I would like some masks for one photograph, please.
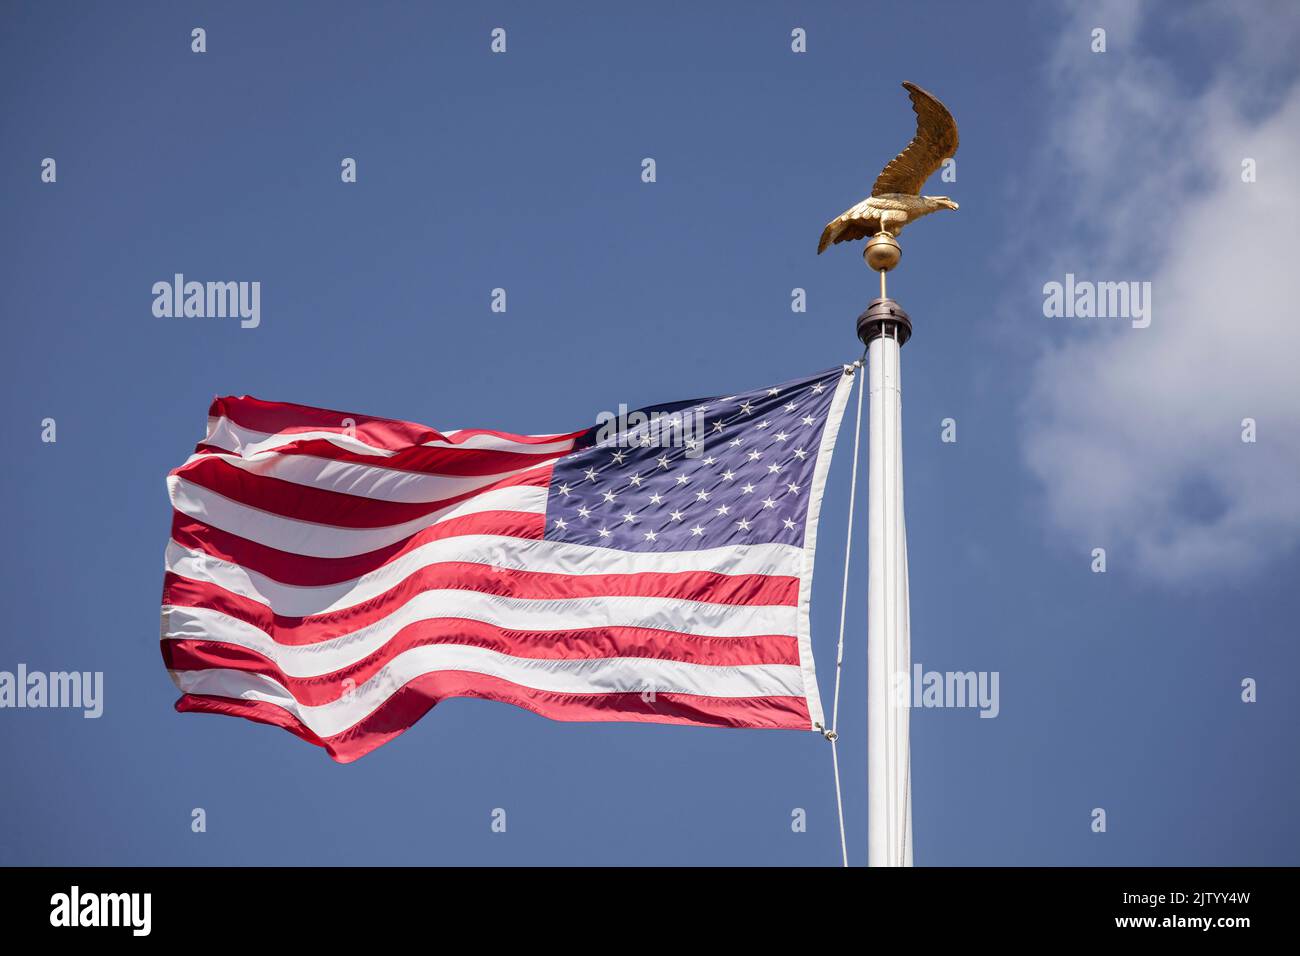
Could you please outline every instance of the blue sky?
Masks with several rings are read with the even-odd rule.
[[[875,292],[855,246],[813,255],[823,223],[860,198],[913,130],[903,78],[939,94],[961,124],[957,182],[928,185],[962,204],[908,229],[891,287],[916,324],[902,370],[914,659],[929,669],[999,671],[1000,716],[946,708],[912,712],[916,864],[1296,864],[1300,858],[1297,668],[1300,388],[1294,375],[1297,121],[1296,12],[1286,4],[1004,5],[954,3],[627,6],[347,4],[6,4],[0,36],[0,260],[3,264],[4,622],[0,669],[103,670],[106,712],[0,710],[0,864],[836,864],[839,857],[828,746],[814,734],[551,722],[502,704],[454,699],[376,753],[345,767],[279,729],[178,713],[156,643],[163,556],[170,518],[162,477],[192,450],[214,394],[244,394],[457,427],[548,433],[586,426],[598,411],[760,387],[858,357],[853,321]],[[851,861],[865,863],[865,561],[854,563],[841,732]],[[846,424],[823,510],[813,621],[820,681],[829,704],[851,448]],[[1065,275],[1154,284],[1153,325],[1044,318],[1042,286]],[[261,324],[154,318],[150,287],[179,271],[194,279],[261,281]],[[340,183],[341,158],[357,158],[358,183]],[[489,31],[507,29],[507,54],[489,52]],[[1240,442],[1242,418],[1258,420],[1258,443]],[[790,52],[792,28],[807,29],[808,53]],[[1107,573],[1090,572],[1092,548],[1107,548]],[[206,28],[208,53],[189,51],[194,26]],[[57,159],[57,183],[40,182],[42,158]],[[1258,703],[1240,701],[1245,677],[1259,680]],[[1239,181],[1245,157],[1258,160],[1258,182]],[[489,311],[495,287],[508,290],[507,313]],[[640,182],[642,158],[656,159],[657,183]],[[958,442],[939,442],[946,417],[958,420]],[[808,312],[790,311],[794,287],[807,289]],[[808,832],[791,832],[792,809],[807,810]],[[43,418],[57,420],[57,443],[40,441]],[[194,807],[207,811],[207,833],[190,832]],[[1090,51],[1094,27],[1107,29],[1107,52]],[[489,829],[496,807],[508,811],[507,833]],[[1095,807],[1107,810],[1107,833],[1090,830]]]

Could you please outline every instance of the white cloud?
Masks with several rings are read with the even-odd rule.
[[[1201,6],[1201,26],[1190,16],[1175,25],[1142,21],[1132,3],[1088,8],[1075,17],[1050,67],[1049,91],[1062,107],[1053,118],[1042,165],[1052,176],[1028,187],[1037,197],[1035,214],[1052,216],[1061,238],[1042,254],[1027,253],[1027,283],[1061,279],[1067,270],[1093,280],[1152,280],[1152,326],[1133,330],[1127,322],[1074,320],[1065,339],[1039,356],[1034,365],[1025,413],[1024,460],[1042,482],[1053,523],[1080,548],[1107,547],[1112,570],[1128,555],[1143,573],[1169,581],[1201,581],[1248,571],[1295,548],[1300,539],[1300,191],[1295,164],[1300,154],[1300,85],[1287,65],[1299,39],[1294,9],[1269,18],[1254,4],[1238,15]],[[1210,38],[1218,59],[1168,62],[1153,49],[1200,48]],[[1108,28],[1109,53],[1089,54],[1085,40],[1094,25]],[[1241,443],[1241,420],[1258,421],[1258,443]],[[1180,76],[1189,61],[1209,69],[1199,84]],[[1258,182],[1241,182],[1242,159],[1257,162]]]

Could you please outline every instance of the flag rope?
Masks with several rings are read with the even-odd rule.
[[[830,743],[831,747],[843,867],[848,867],[846,834],[837,748],[838,735],[837,730],[849,580],[849,570],[857,480],[864,380],[865,376],[859,376],[850,490],[840,617],[831,726],[829,730],[823,729],[823,734]],[[866,351],[862,358],[853,364],[854,373],[864,370]]]

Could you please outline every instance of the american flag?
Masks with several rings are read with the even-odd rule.
[[[441,432],[416,424],[237,396],[214,400],[204,440],[167,482],[174,515],[163,592],[161,646],[166,666],[182,694],[176,709],[231,715],[280,726],[323,748],[340,763],[354,760],[400,734],[443,698],[476,697],[511,703],[563,721],[637,721],[709,726],[812,729],[822,721],[808,630],[817,515],[852,371],[848,365],[771,388],[602,416],[595,427],[567,434],[525,436],[485,430]]]

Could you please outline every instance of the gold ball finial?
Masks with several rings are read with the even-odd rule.
[[[882,272],[887,272],[893,269],[899,262],[901,258],[901,248],[894,238],[888,233],[882,231],[871,238],[866,244],[863,256],[868,267],[875,271]]]

